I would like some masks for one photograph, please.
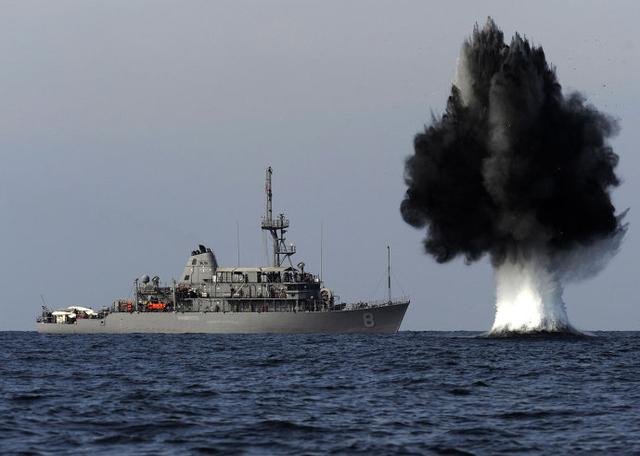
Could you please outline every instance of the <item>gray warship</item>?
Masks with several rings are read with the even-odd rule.
[[[142,276],[134,281],[133,299],[120,299],[97,311],[88,307],[74,306],[52,311],[44,306],[36,324],[39,333],[77,334],[82,333],[233,333],[244,334],[267,333],[394,333],[398,331],[410,301],[407,297],[392,300],[389,255],[387,266],[387,300],[346,303],[325,286],[321,278],[307,271],[302,261],[293,266],[292,257],[297,252],[294,244],[287,245],[285,235],[290,226],[289,219],[282,213],[274,218],[272,211],[272,167],[266,169],[266,211],[261,222],[261,229],[270,233],[273,242],[271,266],[261,267],[220,267],[213,251],[202,244],[191,252],[179,281],[173,281],[170,286],[161,285],[159,277]]]

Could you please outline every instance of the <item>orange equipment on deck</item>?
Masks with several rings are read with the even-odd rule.
[[[166,306],[166,304],[165,303],[153,302],[149,302],[147,305],[147,309],[152,310],[165,310]]]

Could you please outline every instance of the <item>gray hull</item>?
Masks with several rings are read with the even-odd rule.
[[[134,313],[118,312],[107,315],[103,320],[95,319],[80,319],[74,324],[37,323],[37,330],[41,333],[72,334],[117,333],[221,333],[251,334],[270,333],[376,333],[389,334],[398,332],[409,302],[361,309],[325,312],[150,312]]]

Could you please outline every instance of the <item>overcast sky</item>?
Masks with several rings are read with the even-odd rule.
[[[307,268],[319,272],[320,224],[324,224],[324,279],[345,301],[384,296],[385,244],[391,243],[395,293],[410,293],[412,303],[401,328],[409,330],[489,329],[494,318],[494,275],[486,260],[468,267],[460,260],[441,266],[421,252],[423,233],[403,223],[398,208],[404,192],[403,161],[412,151],[412,138],[429,120],[431,111],[441,113],[452,82],[459,48],[476,23],[491,15],[509,38],[517,30],[545,49],[548,60],[555,65],[564,90],[581,90],[594,105],[620,119],[622,131],[612,144],[621,158],[619,169],[624,184],[613,193],[617,209],[631,207],[629,232],[622,251],[598,277],[564,290],[570,319],[580,329],[640,329],[637,216],[634,197],[640,193],[640,127],[639,3],[635,1],[498,2],[356,1],[18,1],[0,1],[0,241],[1,329],[32,330],[41,305],[40,293],[54,309],[74,304],[98,307],[131,294],[133,279],[146,273],[168,280],[178,276],[191,250],[201,242],[214,249],[222,265],[236,265],[236,222],[240,228],[241,263],[246,266],[266,262],[259,222],[264,209],[264,170],[268,164],[274,167],[274,210],[285,210],[293,223],[289,234]]]

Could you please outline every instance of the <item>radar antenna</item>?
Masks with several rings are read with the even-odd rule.
[[[296,253],[296,249],[294,244],[286,245],[286,240],[285,236],[286,232],[289,227],[289,221],[282,212],[276,219],[273,218],[272,209],[272,168],[268,167],[266,171],[266,181],[265,185],[266,201],[266,213],[262,220],[261,226],[262,230],[270,231],[273,241],[273,267],[280,267],[287,258],[290,262],[290,257]]]

